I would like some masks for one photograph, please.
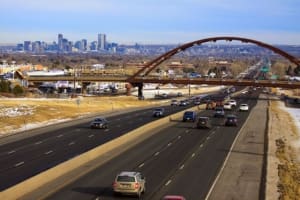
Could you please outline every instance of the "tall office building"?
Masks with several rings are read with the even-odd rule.
[[[98,48],[96,49],[101,50],[106,50],[106,35],[104,34],[98,34]]]
[[[31,41],[24,41],[24,51],[32,51],[32,46]]]
[[[59,51],[63,51],[64,50],[63,41],[63,35],[62,34],[58,34],[58,49]]]

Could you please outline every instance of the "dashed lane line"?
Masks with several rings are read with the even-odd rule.
[[[44,153],[46,155],[53,153],[53,151],[51,150]]]
[[[12,151],[7,152],[7,154],[12,154],[16,152],[15,150],[10,150]]]
[[[20,162],[14,165],[16,167],[23,165],[25,162],[23,161],[21,162]]]

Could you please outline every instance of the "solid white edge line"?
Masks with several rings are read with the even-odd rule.
[[[56,137],[59,138],[63,136],[62,134],[61,134]]]
[[[88,136],[90,138],[95,136],[93,134]]]
[[[251,112],[248,116],[248,118],[247,118],[239,132],[231,146],[230,150],[220,170],[211,187],[205,198],[205,200],[209,200],[208,199],[210,196],[216,184],[222,173],[224,169],[226,164],[227,164],[229,157],[230,156],[233,149],[237,140],[239,137],[241,133],[245,127],[249,119],[253,112],[251,110]]]

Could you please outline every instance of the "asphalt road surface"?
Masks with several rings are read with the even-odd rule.
[[[183,195],[188,199],[203,199],[205,198],[227,155],[233,142],[248,116],[250,112],[240,112],[236,109],[232,111],[226,111],[226,114],[237,114],[239,122],[237,127],[224,127],[224,119],[220,118],[213,118],[213,128],[208,130],[206,129],[196,129],[194,123],[175,121],[173,125],[162,130],[159,133],[140,143],[92,171],[48,197],[47,199],[98,199],[102,200],[109,199],[132,199],[132,197],[114,197],[112,189],[112,184],[116,174],[122,171],[141,171],[146,178],[146,191],[142,199],[160,199],[167,194],[178,194]],[[251,94],[243,94],[237,99],[238,103],[248,103],[251,109],[256,105],[258,92],[256,91]],[[209,110],[199,111],[199,116],[208,116],[212,117],[214,111]]]

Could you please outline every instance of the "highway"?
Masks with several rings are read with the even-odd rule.
[[[58,164],[74,157],[95,147],[105,143],[130,131],[145,124],[158,119],[153,117],[152,116],[153,107],[139,111],[135,111],[114,116],[108,117],[109,125],[109,129],[90,129],[89,124],[92,119],[73,125],[48,131],[42,134],[6,144],[0,146],[0,180],[6,180],[0,182],[0,189],[2,190],[9,187]],[[168,115],[187,108],[187,107],[172,107],[168,106],[161,106],[165,108],[165,114]]]
[[[179,194],[183,195],[188,199],[204,199],[208,192],[223,163],[226,156],[233,142],[248,116],[250,112],[240,112],[235,110],[231,111],[226,111],[226,114],[233,113],[238,116],[239,122],[237,127],[224,127],[222,118],[213,118],[213,128],[209,130],[196,129],[193,123],[189,122],[174,121],[172,126],[164,128],[158,133],[146,140],[140,143],[92,171],[48,197],[48,199],[133,199],[130,197],[117,197],[113,196],[112,187],[112,183],[117,173],[121,171],[141,171],[145,176],[147,181],[146,192],[142,199],[160,199],[166,194]],[[258,91],[251,94],[244,94],[239,98],[237,98],[238,104],[243,103],[249,103],[250,109],[256,106]],[[214,111],[208,110],[203,110],[199,112],[199,116],[212,116]]]

